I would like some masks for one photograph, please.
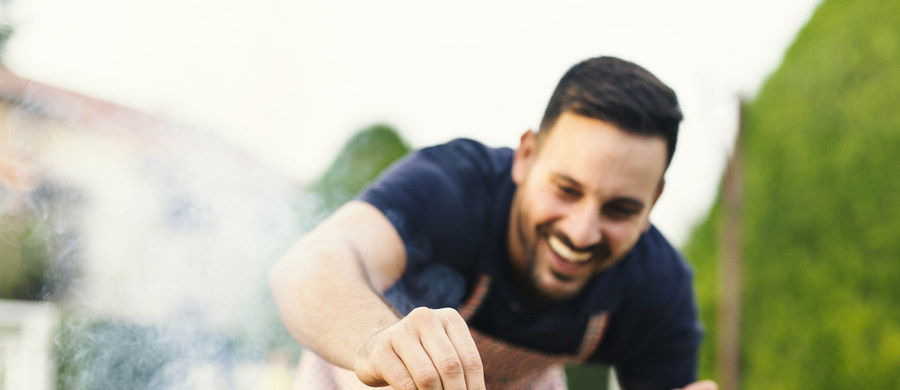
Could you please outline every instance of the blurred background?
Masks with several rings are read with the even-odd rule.
[[[900,315],[891,306],[900,299],[900,270],[894,261],[900,249],[899,171],[893,157],[900,148],[900,119],[893,100],[900,92],[900,3],[892,1],[664,1],[456,2],[451,5],[404,1],[226,1],[0,0],[0,385],[0,389],[96,389],[100,388],[281,389],[288,385],[299,350],[279,321],[264,281],[268,267],[302,234],[408,150],[464,136],[495,146],[516,147],[520,133],[536,126],[557,79],[575,62],[597,55],[615,55],[645,66],[677,91],[686,117],[665,192],[650,218],[692,262],[706,334],[700,376],[718,379],[722,388],[900,388]],[[606,371],[570,369],[571,388],[593,388],[606,383]]]

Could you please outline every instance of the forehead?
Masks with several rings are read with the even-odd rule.
[[[624,131],[611,123],[566,112],[561,115],[549,132],[541,135],[538,148],[537,164],[552,173],[569,176],[584,185],[602,187],[614,186],[633,191],[644,190],[655,192],[666,166],[666,149],[665,140],[661,137],[635,134]]]

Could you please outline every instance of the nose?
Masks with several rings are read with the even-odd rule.
[[[602,238],[601,221],[599,209],[585,202],[584,203],[572,208],[559,227],[568,238],[576,249],[585,249],[599,243]]]

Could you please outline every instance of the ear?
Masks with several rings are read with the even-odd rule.
[[[513,157],[512,172],[512,179],[517,185],[521,185],[527,176],[536,154],[537,140],[536,134],[531,130],[527,130],[520,138],[520,143],[519,147],[515,152]]]
[[[657,192],[653,200],[652,206],[654,206],[660,197],[664,189],[666,182],[664,176],[660,181],[657,191]]]
[[[665,186],[665,178],[661,178],[655,197],[653,199],[651,206],[650,205],[652,211],[653,206],[654,207],[661,195]],[[649,230],[651,225],[648,217],[646,221],[646,225],[644,229],[645,232]]]

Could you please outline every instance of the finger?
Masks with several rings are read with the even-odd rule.
[[[416,384],[403,361],[397,354],[392,352],[379,356],[380,360],[378,364],[379,368],[379,373],[385,383],[393,389],[416,389]]]
[[[366,385],[376,387],[390,385],[395,388],[415,388],[413,381],[400,357],[395,352],[388,337],[381,340],[375,339],[369,341],[364,351],[362,351],[354,365],[354,369],[359,380]]]
[[[417,388],[421,390],[441,389],[441,378],[431,358],[426,351],[420,339],[421,337],[418,328],[422,326],[421,321],[414,323],[405,320],[400,322],[405,328],[403,336],[394,338],[392,344],[395,352],[402,362]]]
[[[458,352],[447,333],[445,326],[446,320],[443,313],[435,312],[436,316],[429,319],[419,329],[422,345],[431,360],[439,375],[443,389],[448,390],[454,390],[458,389],[463,390],[467,389],[465,376],[462,363],[460,360]]]
[[[462,366],[467,390],[482,390],[486,389],[483,365],[479,352],[467,325],[457,312],[453,311],[453,315],[448,316],[445,328],[448,336],[456,351]]]

